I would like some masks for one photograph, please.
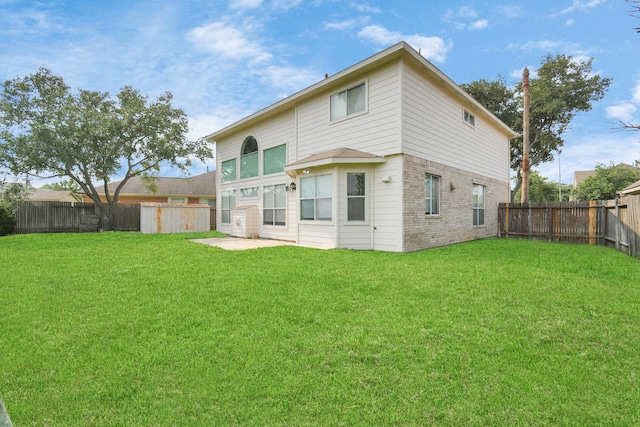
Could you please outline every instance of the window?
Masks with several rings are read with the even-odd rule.
[[[222,191],[221,194],[222,197],[221,202],[221,223],[230,223],[230,215],[231,209],[236,207],[236,190],[231,190],[229,191]]]
[[[356,113],[361,112],[365,110],[365,83],[335,94],[330,97],[330,120],[335,121]]]
[[[263,174],[266,175],[285,171],[283,170],[286,163],[286,144],[284,144],[279,146],[272,148],[264,150],[263,155]]]
[[[365,173],[347,173],[347,221],[365,221],[365,208],[366,204],[365,195]]]
[[[475,127],[475,116],[465,109],[463,111],[463,118],[464,122],[474,127]]]
[[[280,185],[266,186],[263,189],[264,200],[263,209],[263,224],[268,225],[280,225],[284,226],[286,222],[286,199],[285,184]]]
[[[473,184],[473,226],[481,226],[485,225],[485,186],[476,184]]]
[[[168,202],[171,203],[180,204],[184,204],[188,203],[188,200],[186,198],[182,197],[169,197],[169,198]]]
[[[211,198],[200,198],[199,201],[200,204],[206,204],[212,207],[215,207],[215,199]]]
[[[302,178],[300,182],[301,192],[300,190],[301,216],[301,220],[332,221],[332,174]]]
[[[240,189],[240,193],[239,197],[242,198],[257,198],[259,193],[258,192],[258,187],[252,187],[248,188],[244,188]]]
[[[245,139],[241,150],[240,173],[240,177],[241,179],[253,177],[258,175],[258,143],[254,136],[250,136]]]
[[[440,177],[435,175],[425,174],[425,215],[440,215]]]
[[[222,179],[221,177],[222,182],[234,181],[237,179],[236,172],[236,158],[222,162]]]

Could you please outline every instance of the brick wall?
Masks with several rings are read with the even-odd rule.
[[[408,155],[403,156],[403,190],[404,194],[403,217],[403,251],[407,252],[498,235],[498,203],[508,201],[509,187],[508,182],[499,181]],[[425,173],[440,176],[440,216],[425,216]],[[473,227],[473,200],[472,196],[473,184],[480,184],[486,186],[485,226]]]

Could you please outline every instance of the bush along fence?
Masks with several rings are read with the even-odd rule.
[[[74,202],[34,202],[30,201],[21,203],[16,214],[16,224],[14,233],[18,234],[64,232],[95,232],[101,230],[102,226],[98,210],[94,203]],[[118,204],[115,212],[116,230],[121,231],[141,231],[141,207],[139,203],[133,204]],[[216,212],[215,207],[210,207],[210,230],[216,230]]]
[[[606,201],[574,202],[553,202],[522,204],[516,203],[500,203],[499,208],[499,238],[519,238],[557,242],[599,244],[614,248],[640,259],[640,195],[633,195]]]

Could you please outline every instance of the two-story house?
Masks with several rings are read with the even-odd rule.
[[[235,236],[254,236],[291,241],[309,247],[365,249],[406,252],[497,235],[498,203],[509,200],[509,140],[516,134],[410,46],[401,42],[309,87],[208,136],[208,140],[217,143],[217,230]]]

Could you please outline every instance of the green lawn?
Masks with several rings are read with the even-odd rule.
[[[13,235],[0,238],[0,393],[15,426],[185,426],[270,425],[639,425],[640,417],[640,261],[608,248],[508,240],[484,240],[407,254],[337,250],[326,251],[287,246],[246,251],[228,251],[187,241],[204,235],[144,235],[133,233]]]

